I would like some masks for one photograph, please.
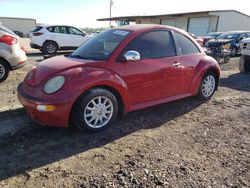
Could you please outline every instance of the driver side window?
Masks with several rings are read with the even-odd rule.
[[[154,31],[143,34],[140,36],[134,39],[126,48],[124,52],[125,53],[130,50],[133,50],[139,52],[141,59],[152,59],[168,57],[175,56],[176,54],[175,47],[171,33],[168,31],[158,30],[160,31]]]

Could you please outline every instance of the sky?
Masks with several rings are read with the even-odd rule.
[[[12,17],[33,18],[37,20],[37,23],[58,24],[67,24],[83,28],[88,27],[94,28],[99,27],[108,27],[110,23],[97,21],[95,19],[109,17],[109,6],[110,0],[0,0],[0,17]],[[236,0],[238,1],[230,0],[150,0],[113,0],[112,11],[112,16],[128,16],[143,15],[166,14],[188,12],[214,10],[225,10],[232,9],[240,11],[246,14],[250,15],[250,0]]]

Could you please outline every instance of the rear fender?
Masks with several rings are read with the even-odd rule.
[[[193,95],[195,95],[197,94],[199,89],[200,83],[205,73],[209,71],[215,71],[217,75],[219,81],[220,75],[220,68],[218,62],[213,58],[209,56],[204,56],[204,58],[202,58],[196,67],[195,71],[194,72],[195,74],[193,76],[190,89],[190,93]]]

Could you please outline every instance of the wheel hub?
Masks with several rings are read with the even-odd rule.
[[[96,97],[91,100],[90,101],[87,105],[84,112],[84,118],[87,125],[93,128],[100,128],[104,126],[111,120],[113,113],[113,104],[110,99],[105,96],[98,96],[100,97]]]

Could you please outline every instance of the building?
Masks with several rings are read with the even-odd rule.
[[[23,18],[4,17],[0,17],[0,22],[5,26],[13,31],[19,31],[23,33],[23,34],[27,36],[31,30],[33,30],[36,26],[36,21],[35,19]]]
[[[197,35],[204,35],[210,32],[219,31],[223,32],[227,31],[240,30],[250,30],[250,16],[235,10],[220,10],[216,11],[210,11],[190,12],[186,13],[168,14],[160,15],[138,16],[131,16],[117,17],[97,19],[99,21],[110,21],[108,20],[120,22],[124,21],[129,22],[134,22],[138,24],[157,24],[173,26],[187,31],[193,33]]]

